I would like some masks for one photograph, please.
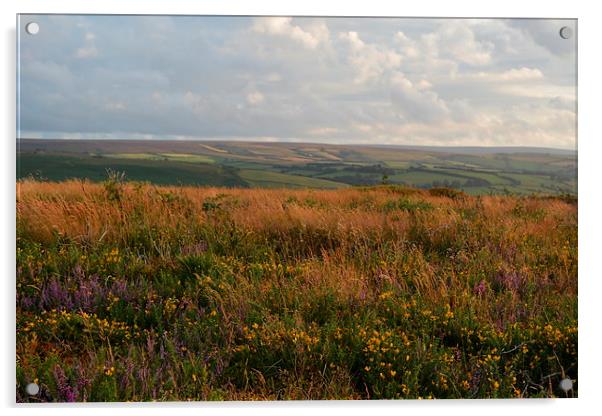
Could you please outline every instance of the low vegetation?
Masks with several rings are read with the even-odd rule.
[[[500,196],[471,196],[452,189],[425,190],[388,186],[327,190],[172,187],[125,181],[115,173],[104,184],[75,180],[59,182],[19,181],[17,196],[17,401],[92,401],[485,398],[577,396],[577,386],[567,394],[557,387],[561,378],[577,379],[577,202],[575,198]],[[28,397],[24,387],[32,381],[42,386],[39,395]]]

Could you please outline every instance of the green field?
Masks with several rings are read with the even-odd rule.
[[[124,172],[129,180],[146,181],[157,184],[205,185],[212,186],[248,187],[247,183],[231,168],[203,163],[196,164],[161,160],[157,161],[151,159],[137,158],[126,159],[116,158],[95,157],[83,155],[78,156],[53,154],[22,154],[18,159],[18,178],[31,176],[38,179],[57,181],[73,178],[85,178],[94,181],[100,181],[106,179],[108,170]]]
[[[300,176],[280,173],[267,171],[246,169],[239,172],[240,176],[254,187],[277,188],[285,187],[294,188],[310,188],[331,189],[335,189],[347,187],[348,185],[338,182],[309,177]]]
[[[207,156],[201,155],[181,153],[156,153],[158,154],[150,153],[119,153],[115,154],[106,154],[102,156],[120,159],[137,159],[152,160],[175,161],[194,163],[206,163],[210,164],[215,163],[215,160]]]
[[[107,169],[124,173],[127,179],[162,184],[200,185],[238,187],[335,189],[351,186],[367,186],[385,183],[424,188],[449,187],[458,189],[470,194],[510,193],[523,194],[576,194],[577,152],[554,149],[491,148],[424,148],[294,143],[261,143],[228,141],[202,142],[196,141],[50,140],[20,139],[18,154],[18,178],[32,177],[43,180],[57,181],[72,178],[85,178],[95,181],[105,179]]]

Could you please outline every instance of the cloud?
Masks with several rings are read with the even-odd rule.
[[[327,42],[329,37],[329,31],[325,24],[315,24],[305,30],[299,26],[293,25],[291,17],[262,17],[256,19],[253,26],[254,32],[284,37],[289,38],[309,49],[315,49],[319,44]]]
[[[356,70],[356,75],[354,82],[359,84],[380,78],[388,72],[399,67],[402,61],[401,55],[390,49],[379,47],[373,44],[366,44],[360,38],[357,32],[352,31],[339,34],[339,39],[348,46],[348,54],[347,58],[349,62]]]
[[[538,45],[554,55],[575,54],[575,44],[577,37],[577,21],[572,19],[554,20],[556,19],[531,19],[527,20],[519,19],[514,20],[507,20],[509,26],[516,28]],[[570,39],[562,39],[559,34],[560,30],[563,26],[567,26],[573,29],[574,36]]]
[[[20,47],[20,121],[22,132],[42,137],[195,138],[367,143],[486,145],[548,145],[554,147],[575,147],[575,55],[568,42],[559,43],[554,28],[565,20],[545,24],[535,21],[453,19],[291,18],[128,16],[50,16],[40,16],[39,22],[51,36],[23,37]]]
[[[485,65],[491,62],[494,49],[494,44],[488,41],[478,40],[470,26],[466,21],[450,19],[441,25],[441,27],[432,35],[435,39],[438,45],[439,52],[444,55],[448,55],[458,60],[463,63],[475,66]]]
[[[395,42],[401,46],[401,50],[404,56],[408,58],[413,59],[420,57],[420,50],[416,42],[411,39],[407,36],[402,31],[398,31],[394,37]]]
[[[539,80],[544,78],[542,71],[536,68],[520,67],[522,68],[515,69],[515,68],[501,72],[479,72],[468,75],[468,78],[472,80],[477,80],[489,82],[518,82]]]
[[[127,107],[125,103],[121,102],[109,102],[105,105],[105,109],[109,111],[121,111],[126,110]]]
[[[432,123],[444,120],[450,113],[448,106],[437,94],[424,86],[418,87],[409,80],[401,73],[397,72],[392,77],[390,82],[391,86],[391,99],[398,110],[399,115],[406,121],[413,122]]]
[[[98,56],[98,50],[93,46],[88,46],[86,47],[78,48],[75,54],[77,58],[84,59],[93,58]]]
[[[252,105],[256,105],[262,103],[264,100],[264,95],[257,91],[253,91],[249,93],[248,93],[246,97],[247,102]]]

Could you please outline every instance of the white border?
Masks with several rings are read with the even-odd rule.
[[[216,2],[173,0],[158,0],[85,2],[73,0],[24,0],[12,2],[4,0],[2,4],[2,53],[0,57],[4,97],[0,103],[3,128],[1,181],[3,201],[0,251],[4,268],[1,309],[2,313],[0,339],[2,374],[0,381],[1,405],[6,408],[6,413],[61,415],[88,413],[92,415],[110,412],[156,415],[163,414],[171,407],[179,414],[228,414],[237,413],[269,415],[342,412],[361,415],[374,411],[381,413],[460,414],[505,414],[511,413],[590,414],[596,408],[598,391],[602,384],[600,349],[599,298],[602,294],[600,273],[596,258],[600,249],[598,243],[602,234],[600,218],[600,166],[600,86],[599,79],[602,69],[600,64],[599,41],[602,37],[600,16],[594,9],[595,2],[573,0],[537,2],[521,0],[500,0],[496,2],[461,0],[446,1],[424,0],[414,1],[358,0],[350,1],[299,0],[293,3],[280,0],[223,0]],[[539,17],[579,19],[579,265],[579,400],[526,400],[403,402],[323,402],[184,404],[177,403],[74,406],[49,405],[42,407],[18,406],[14,404],[14,352],[15,188],[15,87],[16,83],[15,48],[16,37],[15,32],[16,13],[199,14],[394,16],[449,17]]]

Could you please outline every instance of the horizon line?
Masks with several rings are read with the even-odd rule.
[[[294,144],[323,145],[336,146],[374,146],[428,148],[475,148],[534,149],[544,149],[564,151],[571,151],[578,152],[577,148],[571,148],[544,146],[524,145],[444,145],[446,144],[433,145],[382,143],[337,143],[305,141],[301,140],[281,140],[233,139],[209,138],[180,138],[172,139],[150,138],[123,139],[119,138],[73,138],[57,137],[53,138],[17,137],[16,140],[49,141],[104,141],[108,142],[112,141],[129,142],[221,142],[242,143],[265,144],[281,144],[279,145]]]

